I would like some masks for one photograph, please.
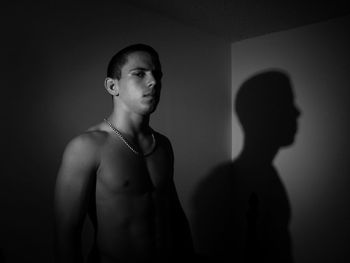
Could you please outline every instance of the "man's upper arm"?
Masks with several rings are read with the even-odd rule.
[[[180,257],[184,255],[192,255],[193,251],[193,245],[192,236],[189,223],[185,214],[178,195],[174,180],[174,152],[171,143],[167,138],[167,142],[168,148],[170,161],[171,165],[172,173],[171,179],[168,186],[168,197],[169,203],[168,203],[170,210],[170,214],[172,222],[174,243],[175,247],[179,250],[176,251]]]
[[[62,227],[79,227],[82,222],[87,211],[90,198],[94,188],[95,174],[98,158],[98,148],[92,139],[87,135],[82,135],[72,140],[67,146],[63,155],[62,162],[58,174],[55,189],[55,212],[56,222],[59,232]]]

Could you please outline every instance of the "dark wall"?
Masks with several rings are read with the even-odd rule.
[[[23,1],[4,5],[1,12],[2,21],[1,40],[1,91],[2,155],[3,163],[0,188],[0,257],[7,262],[50,262],[52,258],[52,232],[53,222],[52,207],[54,183],[62,152],[66,143],[73,137],[90,126],[102,120],[111,111],[111,100],[103,88],[106,66],[111,56],[118,50],[126,45],[141,42],[154,46],[160,53],[164,74],[162,97],[158,110],[151,119],[152,127],[170,137],[175,153],[175,180],[181,201],[192,225],[192,212],[188,203],[193,190],[201,177],[217,162],[229,158],[231,146],[230,141],[230,45],[214,37],[159,16],[145,12],[117,1],[94,4],[87,1],[78,2],[50,1],[35,4]]]

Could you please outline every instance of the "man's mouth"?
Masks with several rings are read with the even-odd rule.
[[[142,96],[145,97],[153,97],[151,98],[155,97],[155,93],[153,92],[149,92],[151,93],[147,93]]]

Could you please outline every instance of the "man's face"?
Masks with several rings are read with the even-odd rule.
[[[128,59],[121,71],[121,77],[118,82],[119,90],[118,103],[121,103],[125,110],[142,115],[148,115],[155,111],[156,108],[159,101],[161,85],[161,69],[159,63],[153,60],[151,55],[146,52],[138,51],[128,55]]]

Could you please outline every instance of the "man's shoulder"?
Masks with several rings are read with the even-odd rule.
[[[76,156],[82,155],[86,157],[92,157],[98,153],[100,149],[104,144],[108,135],[106,131],[93,127],[79,134],[73,138],[67,143],[64,154],[67,155],[78,155]]]
[[[157,139],[167,143],[170,143],[170,139],[165,135],[157,131],[153,130],[153,132],[157,138]]]
[[[79,148],[81,147],[86,148],[95,148],[101,146],[104,142],[107,137],[107,132],[99,131],[86,131],[82,133],[71,139],[67,145],[67,147]]]
[[[173,151],[172,144],[169,138],[165,135],[159,132],[153,130],[154,134],[155,134],[156,140],[157,145],[161,147],[166,149],[168,151],[172,153]]]

